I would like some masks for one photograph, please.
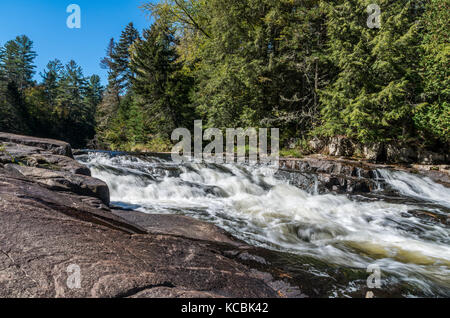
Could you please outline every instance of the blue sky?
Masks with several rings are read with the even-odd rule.
[[[83,68],[85,75],[97,74],[101,76],[104,84],[106,84],[106,71],[101,69],[99,65],[101,58],[104,57],[106,48],[111,37],[118,39],[122,30],[129,22],[133,22],[139,31],[151,24],[138,6],[147,0],[19,0],[12,1],[0,0],[0,45],[4,45],[6,41],[13,39],[18,35],[25,34],[34,41],[34,48],[38,55],[35,61],[37,73],[36,79],[40,80],[39,74],[50,60],[57,58],[65,63],[73,59]],[[69,29],[65,23],[70,14],[66,12],[66,8],[71,4],[78,4],[81,9],[81,29]]]

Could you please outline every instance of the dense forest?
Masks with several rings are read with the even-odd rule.
[[[85,146],[87,141],[94,138],[95,132],[95,115],[96,109],[102,98],[103,92],[100,82],[100,77],[96,75],[85,77],[81,68],[75,61],[71,61],[64,65],[58,60],[50,61],[41,75],[42,80],[39,84],[33,78],[36,68],[33,63],[37,53],[33,49],[33,43],[27,36],[23,35],[9,41],[0,49],[0,131],[31,135],[35,136],[56,138],[69,141],[76,147]]]
[[[374,0],[162,0],[143,5],[142,9],[152,18],[152,25],[140,33],[130,22],[118,40],[111,39],[101,66],[108,71],[108,84],[103,90],[98,76],[85,77],[80,67],[73,60],[64,66],[57,60],[49,62],[40,83],[33,82],[35,53],[30,39],[22,35],[0,47],[0,130],[63,139],[78,147],[87,146],[112,149],[164,151],[171,149],[170,134],[177,127],[193,128],[193,119],[202,119],[205,127],[280,127],[282,147],[294,138],[299,148],[306,145],[309,138],[342,135],[361,143],[388,142],[408,144],[436,150],[449,147],[450,141],[449,13],[450,0],[378,0],[381,10],[381,28],[369,28],[367,23],[370,12],[366,9]]]

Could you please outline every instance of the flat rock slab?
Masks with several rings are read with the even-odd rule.
[[[88,176],[82,175],[78,175],[63,171],[51,170],[13,164],[8,164],[4,166],[8,170],[14,170],[24,176],[33,180],[38,183],[47,187],[52,190],[59,191],[68,191],[79,195],[95,197],[101,200],[105,205],[109,205],[110,199],[109,189],[106,183],[98,179]]]
[[[35,147],[46,150],[54,154],[61,155],[73,158],[70,144],[65,142],[51,139],[39,138],[27,136],[18,135],[7,133],[0,133],[0,141],[8,143],[12,143],[30,146]]]
[[[277,292],[272,288],[253,270],[225,256],[209,242],[162,234],[148,234],[140,226],[132,224],[106,210],[95,209],[80,196],[54,192],[34,182],[0,169],[0,218],[2,222],[0,229],[0,297],[256,297],[278,297]],[[73,271],[79,267],[81,288],[69,288]]]
[[[51,170],[64,171],[74,174],[78,174],[82,175],[91,176],[91,173],[89,169],[75,160],[69,157],[61,155],[56,155],[41,148],[17,144],[11,143],[3,143],[4,152],[0,152],[0,163],[21,163],[27,166],[47,169]]]
[[[207,241],[232,245],[237,247],[246,246],[243,242],[238,241],[225,231],[212,224],[207,223],[188,217],[180,215],[147,214],[142,212],[132,211],[114,210],[113,208],[112,213],[125,219],[131,223],[138,225],[153,234],[165,234],[188,238],[195,240]]]

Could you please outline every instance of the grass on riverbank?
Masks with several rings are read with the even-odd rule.
[[[153,139],[147,143],[129,143],[123,144],[119,146],[111,145],[110,149],[114,151],[136,152],[147,153],[164,153],[171,152],[173,144],[163,139],[158,137]],[[309,147],[296,146],[295,148],[291,149],[284,148],[280,150],[280,157],[285,158],[302,158],[310,153]],[[246,155],[249,155],[249,147],[250,146],[246,145],[245,150]],[[239,151],[235,147],[235,152]]]

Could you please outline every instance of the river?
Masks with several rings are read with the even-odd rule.
[[[450,208],[450,189],[436,183],[425,177],[398,171],[378,170],[379,182],[378,190],[364,194],[345,194],[321,193],[296,187],[288,178],[267,166],[198,163],[192,162],[176,164],[166,156],[134,156],[126,154],[91,152],[76,158],[91,169],[93,176],[105,181],[110,188],[113,205],[148,213],[167,214],[182,214],[215,224],[248,244],[315,260],[336,267],[357,269],[363,272],[370,266],[379,266],[384,286],[397,286],[398,294],[405,297],[422,296],[450,297],[450,230],[448,224]],[[345,288],[327,296],[346,296],[354,286],[350,277]],[[313,266],[310,271],[313,276],[334,278],[327,271]]]

